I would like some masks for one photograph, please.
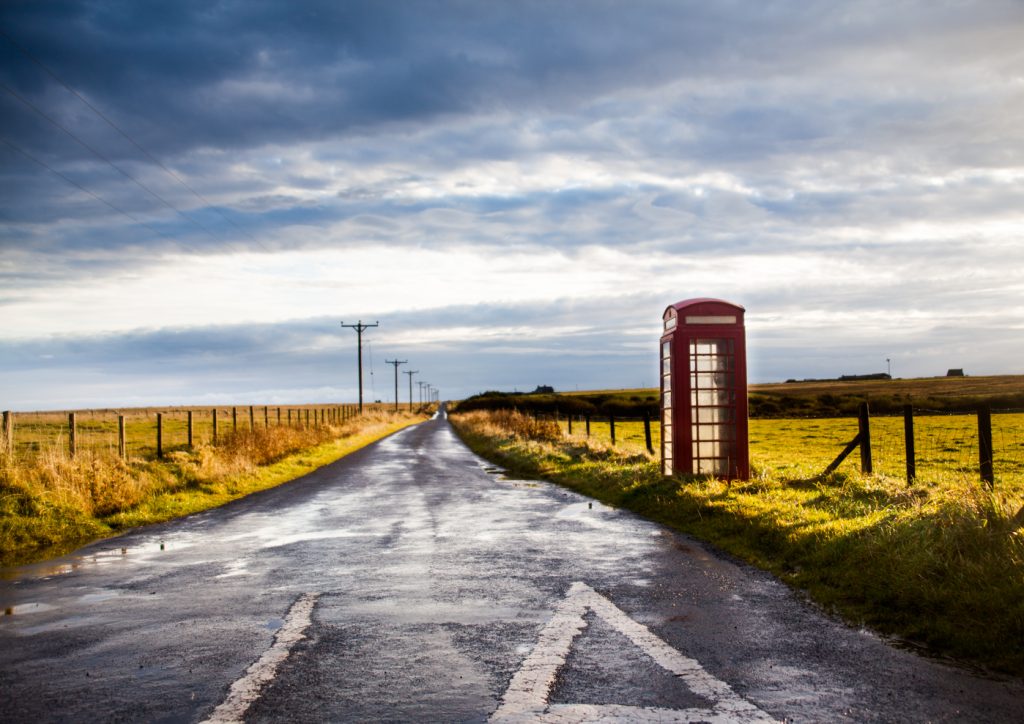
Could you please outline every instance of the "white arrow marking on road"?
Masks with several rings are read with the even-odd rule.
[[[273,645],[254,663],[249,667],[244,676],[233,683],[224,702],[220,704],[203,724],[221,724],[240,722],[251,705],[259,696],[262,687],[273,679],[279,666],[288,656],[292,647],[305,637],[305,631],[311,623],[311,614],[319,595],[315,593],[305,593],[290,608],[281,627],[276,634]]]
[[[490,719],[496,722],[590,722],[596,721],[671,722],[701,721],[721,723],[772,722],[776,720],[735,693],[726,683],[706,672],[696,660],[682,655],[583,582],[575,582],[570,588],[564,600],[560,602],[552,618],[541,632],[536,646],[513,677],[500,705]],[[672,709],[615,705],[549,704],[548,699],[557,674],[564,665],[573,641],[588,624],[584,617],[588,608],[625,636],[656,663],[682,680],[694,694],[715,702],[711,709]]]

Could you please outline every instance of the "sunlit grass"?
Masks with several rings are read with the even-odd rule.
[[[753,419],[749,421],[751,462],[755,473],[763,472],[790,478],[809,478],[821,472],[857,433],[857,420],[850,418]],[[942,481],[951,478],[978,476],[979,459],[977,417],[969,415],[920,415],[915,418],[916,475],[920,481]],[[992,416],[994,461],[997,485],[1024,489],[1024,414],[996,414]],[[875,417],[871,419],[873,471],[883,476],[906,479],[906,461],[903,417]],[[616,448],[639,454],[646,449],[643,422],[636,420],[616,420]],[[610,444],[610,425],[607,418],[591,417],[589,440]],[[572,436],[568,435],[568,421],[563,417],[558,421],[564,437],[579,441],[588,440],[582,418],[572,421]],[[858,473],[860,464],[859,452],[854,452],[839,467],[838,472]],[[660,451],[660,428],[656,420],[650,423],[654,452]]]
[[[202,441],[189,450],[181,446],[168,452],[163,460],[134,456],[121,460],[115,450],[87,447],[72,458],[64,447],[57,444],[28,456],[0,453],[0,565],[10,565],[57,555],[93,539],[109,536],[130,527],[157,522],[203,510],[298,477],[390,433],[424,419],[424,414],[394,413],[377,410],[339,423],[305,427],[273,426],[220,434],[217,446]]]
[[[997,416],[997,478],[993,490],[979,481],[976,466],[967,464],[975,452],[963,418],[935,418],[919,422],[927,460],[913,485],[886,470],[887,437],[902,436],[902,420],[875,420],[882,473],[860,475],[857,456],[826,479],[817,476],[857,431],[852,420],[763,420],[752,423],[754,478],[730,483],[707,478],[666,479],[660,475],[658,460],[644,450],[641,423],[639,440],[616,430],[620,443],[613,448],[592,422],[590,440],[581,433],[558,440],[535,440],[495,422],[484,411],[451,416],[460,434],[477,452],[519,474],[549,479],[701,537],[772,572],[854,623],[928,645],[932,650],[1011,672],[1024,673],[1024,489],[1019,470],[1021,416]],[[902,459],[891,464],[902,471]]]

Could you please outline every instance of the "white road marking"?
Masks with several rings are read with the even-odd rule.
[[[725,683],[705,671],[696,660],[685,656],[654,635],[644,626],[634,621],[607,599],[582,582],[575,582],[540,634],[537,644],[513,677],[491,722],[583,722],[604,721],[633,722],[681,722],[698,721],[724,724],[738,722],[774,722],[770,716],[738,695]],[[714,702],[712,709],[671,709],[614,705],[548,704],[548,698],[558,672],[564,665],[573,641],[588,626],[584,617],[588,609],[625,636],[656,663],[682,680],[694,694]]]
[[[277,632],[272,646],[254,663],[248,668],[244,676],[233,683],[226,698],[203,724],[224,724],[230,722],[240,722],[253,702],[259,697],[262,687],[274,679],[279,666],[288,656],[292,647],[305,637],[305,631],[311,623],[311,615],[319,595],[315,593],[305,593],[290,608],[281,627]]]

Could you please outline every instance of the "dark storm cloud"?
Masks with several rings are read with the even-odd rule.
[[[424,282],[401,304],[428,305],[435,288],[448,292],[443,305],[486,295],[493,303],[451,306],[392,319],[375,339],[383,345],[436,329],[435,339],[392,351],[448,373],[432,382],[466,388],[641,384],[652,355],[608,330],[642,328],[675,294],[724,296],[750,305],[760,357],[751,366],[776,378],[877,370],[877,359],[917,348],[921,371],[942,364],[929,334],[948,349],[983,348],[997,308],[1019,312],[1020,287],[1011,273],[1024,263],[1018,237],[1024,145],[1021,43],[1024,7],[1015,0],[935,4],[920,2],[434,2],[94,2],[0,4],[0,28],[156,156],[149,158],[1,35],[0,47],[0,305],[2,350],[6,391],[73,397],[77,378],[108,397],[117,386],[108,370],[171,401],[195,394],[315,396],[338,383],[336,321],[315,317],[288,324],[252,325],[248,320],[319,314],[358,281],[358,301],[369,309],[395,310],[393,277],[413,279],[420,270],[383,268],[423,263]],[[178,315],[180,286],[198,292],[211,311]],[[198,321],[211,326],[123,332],[147,324]],[[1003,342],[992,357],[1014,365],[1013,342]],[[84,325],[107,333],[88,340],[65,334]],[[562,292],[555,273],[577,286]],[[955,368],[983,358],[972,351]]]
[[[668,71],[659,55],[683,61],[700,57],[713,40],[692,28],[712,24],[694,7],[666,3],[655,13],[624,14],[614,4],[564,5],[548,3],[277,3],[88,3],[7,5],[4,14],[6,32],[82,93],[136,120],[151,121],[142,141],[161,152],[179,152],[184,144],[235,147],[319,136],[358,126],[431,117],[488,105],[560,99],[580,94],[581,87],[604,87],[634,80],[632,69],[646,64],[654,82]],[[5,42],[5,81],[33,99],[55,91],[52,80]],[[175,128],[173,135],[159,132],[159,128]]]

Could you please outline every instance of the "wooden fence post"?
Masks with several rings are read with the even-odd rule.
[[[265,428],[269,429],[270,424],[269,423],[269,414],[268,407],[264,405],[264,418]]]
[[[986,404],[979,407],[977,412],[979,440],[979,451],[980,473],[981,479],[992,487],[994,483],[993,454],[992,441],[991,416],[990,406]]]
[[[237,408],[232,406],[232,432],[237,434]]]
[[[862,473],[869,474],[873,473],[870,428],[870,416],[868,403],[865,401],[860,404],[858,422]]]
[[[906,475],[908,485],[912,483],[916,477],[916,461],[914,431],[913,408],[912,404],[905,404],[904,409],[905,453],[906,465]]]
[[[609,414],[610,433],[612,447],[616,444],[615,421],[614,415]]]
[[[591,434],[591,417],[588,413],[585,417],[586,438],[589,438]]]
[[[187,443],[190,450],[194,448],[193,441],[193,411],[189,410],[187,413]]]
[[[572,430],[572,425],[573,417],[570,413],[567,417],[568,425],[568,435],[572,435],[573,431]]]
[[[69,435],[69,448],[70,456],[74,457],[77,451],[76,426],[76,414],[72,412],[68,415]]]
[[[217,445],[218,432],[218,412],[215,407],[212,411],[212,445],[215,446]]]
[[[3,437],[4,447],[8,454],[13,455],[14,451],[13,428],[13,413],[9,411],[3,411]]]
[[[310,427],[310,410],[306,407],[305,414],[305,427],[308,428]]]
[[[157,413],[156,417],[157,423],[156,447],[157,459],[163,459],[163,439],[162,435],[163,431],[162,418],[162,413]]]
[[[277,406],[276,415],[276,423],[279,427],[281,424],[281,408]]]
[[[122,414],[118,414],[118,446],[119,456],[122,460],[126,458],[126,446],[125,423],[125,416]]]
[[[643,416],[645,439],[647,449],[650,454],[654,453],[651,430],[651,422],[649,413],[645,411]]]
[[[255,425],[254,406],[250,405],[249,408],[249,430],[252,435],[255,431]]]

